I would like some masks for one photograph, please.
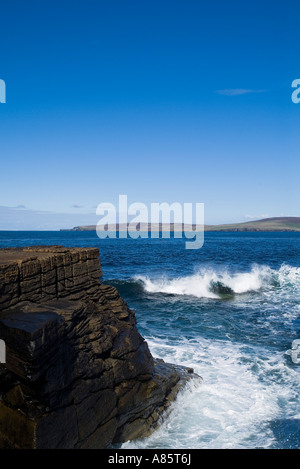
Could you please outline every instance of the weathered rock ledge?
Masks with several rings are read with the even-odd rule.
[[[106,448],[115,443],[149,435],[157,427],[181,388],[194,374],[192,370],[153,359],[147,344],[138,331],[135,314],[119,295],[114,287],[100,284],[101,270],[98,248],[65,248],[58,246],[39,246],[19,249],[0,249],[0,337],[6,344],[6,363],[0,364],[0,448],[81,448]]]

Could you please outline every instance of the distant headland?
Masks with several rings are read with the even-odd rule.
[[[293,232],[300,231],[300,217],[274,217],[272,218],[266,218],[258,220],[238,223],[214,225],[204,225],[204,231],[238,232]],[[170,226],[160,223],[153,224],[147,223],[140,223],[139,230],[142,231],[169,231],[174,232],[183,231],[183,228],[187,231],[193,231],[203,229],[203,226],[190,225],[184,227],[183,224],[171,223]],[[88,225],[86,226],[78,226],[68,229],[61,229],[61,231],[96,231],[96,225]],[[113,230],[120,231],[127,231],[129,227],[129,223],[125,224],[117,224],[115,225],[109,225],[106,227],[107,231]]]

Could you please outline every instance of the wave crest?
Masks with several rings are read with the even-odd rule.
[[[145,291],[149,293],[162,293],[176,295],[187,295],[202,298],[220,298],[251,292],[257,292],[266,288],[279,287],[285,287],[300,288],[300,268],[296,267],[292,267],[284,265],[279,270],[274,270],[267,266],[255,266],[248,272],[230,273],[227,271],[218,271],[211,269],[203,268],[194,274],[189,276],[174,278],[163,277],[152,279],[146,276],[138,276],[134,278],[141,283]]]

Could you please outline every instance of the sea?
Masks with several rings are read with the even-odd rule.
[[[153,356],[168,362],[191,367],[203,380],[192,380],[179,395],[169,416],[153,434],[147,438],[123,443],[121,449],[300,449],[300,349],[298,354],[300,331],[300,232],[205,232],[203,246],[199,249],[186,249],[185,238],[147,238],[99,239],[95,232],[57,231],[14,232],[2,231],[0,237],[0,248],[39,245],[61,245],[67,247],[99,247],[103,274],[102,281],[114,285],[136,315],[138,329],[147,342]]]

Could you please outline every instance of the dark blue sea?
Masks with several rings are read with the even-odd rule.
[[[185,249],[185,239],[130,239],[99,239],[95,232],[0,232],[0,248],[33,245],[62,245],[68,247],[99,246],[103,273],[102,281],[115,285],[130,307],[135,310],[139,331],[147,341],[153,355],[166,361],[192,367],[204,380],[189,385],[180,395],[170,416],[156,432],[147,439],[124,444],[123,448],[208,448],[248,449],[259,448],[300,448],[300,363],[290,351],[294,340],[300,339],[300,233],[206,233],[202,249]]]

